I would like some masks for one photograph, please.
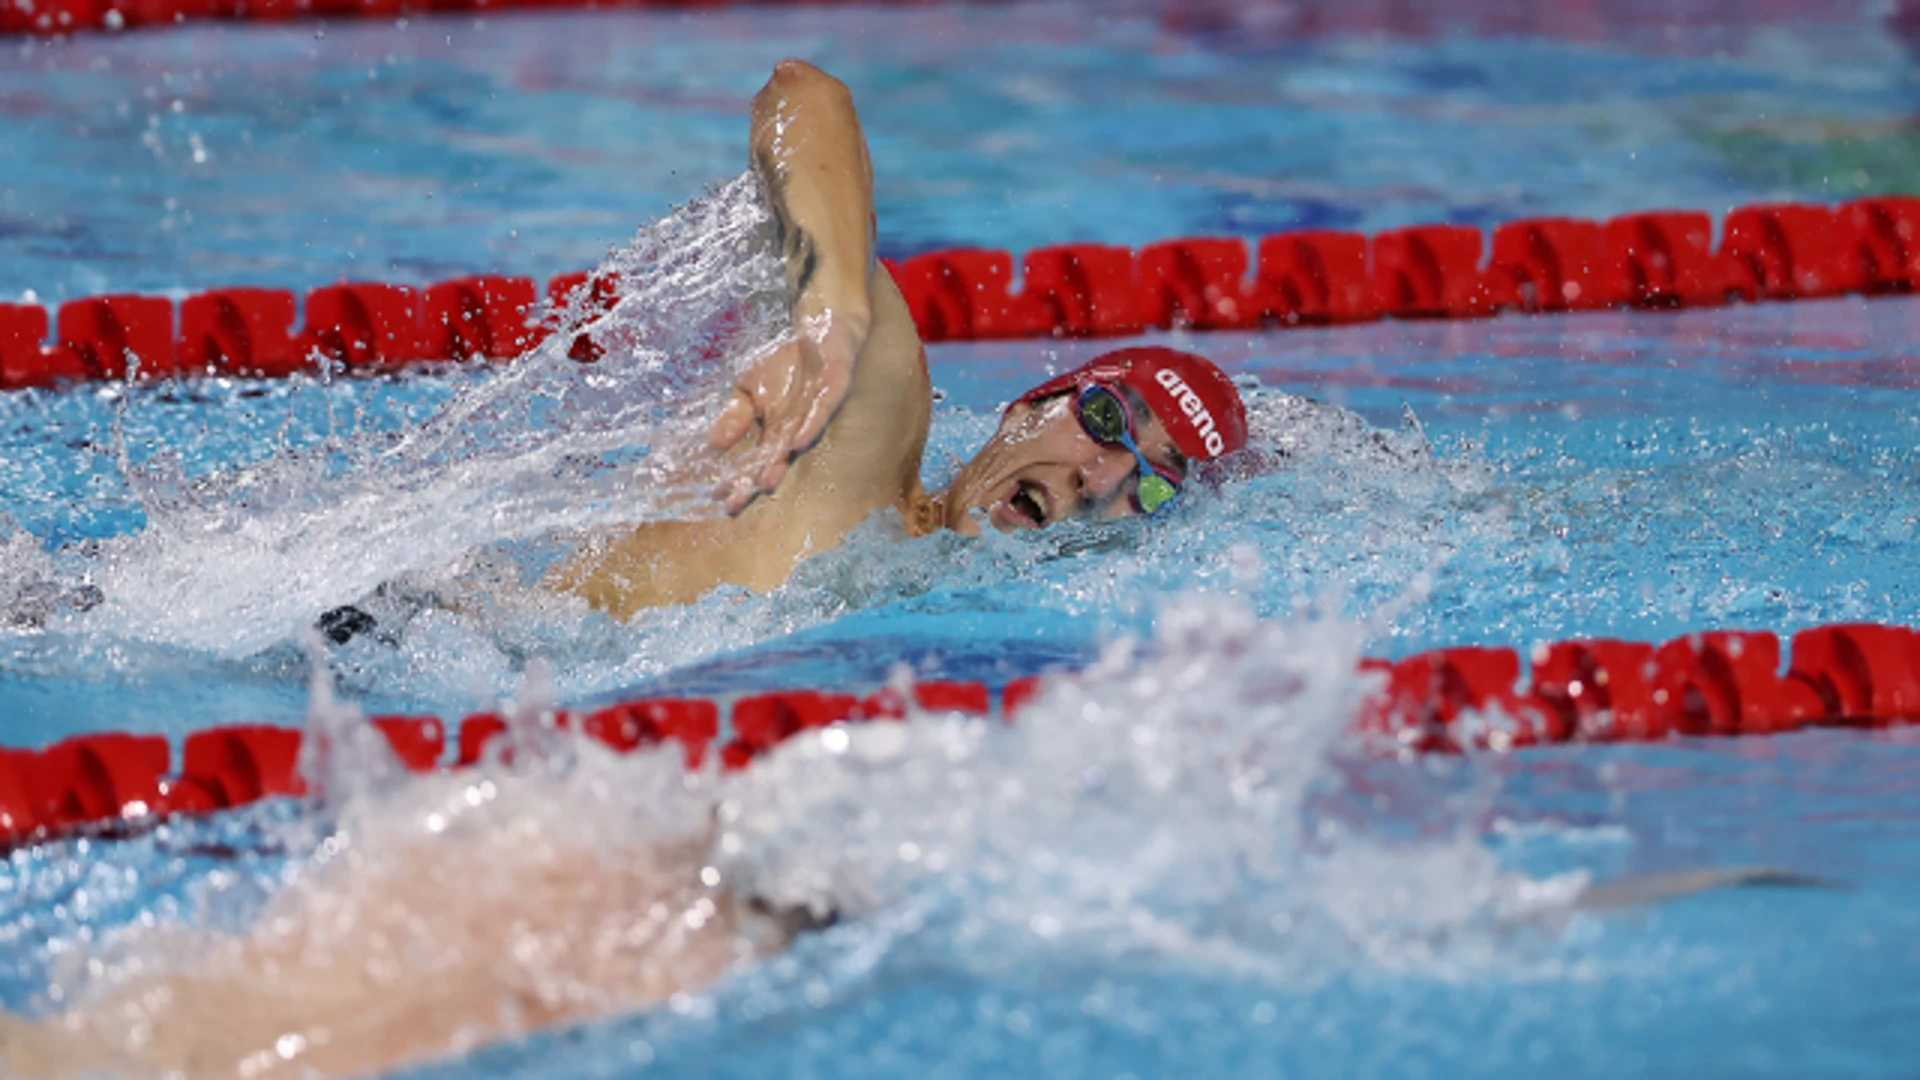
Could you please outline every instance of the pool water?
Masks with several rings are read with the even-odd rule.
[[[584,268],[702,185],[745,168],[744,103],[777,59],[802,55],[842,75],[856,91],[873,152],[883,255],[963,245],[1025,249],[1069,241],[1137,244],[1184,235],[1259,235],[1291,228],[1377,229],[1442,221],[1485,224],[1538,215],[1602,216],[1666,206],[1722,211],[1735,203],[1911,192],[1920,181],[1911,3],[1605,0],[1569,10],[1509,2],[1126,2],[744,7],[723,10],[520,13],[283,25],[196,24],[165,32],[6,42],[0,54],[0,102],[10,152],[0,164],[0,298],[33,291],[46,302],[95,293],[260,285],[303,289],[340,278],[422,282],[484,271],[548,276]]]
[[[648,392],[704,401],[729,358],[696,348],[723,308],[763,296],[770,277],[744,167],[744,101],[780,55],[808,55],[851,83],[873,142],[884,251],[1357,227],[1916,191],[1909,125],[1917,90],[1900,5],[1598,5],[1592,21],[1522,20],[1503,5],[1279,6],[1044,4],[507,15],[171,31],[8,45],[0,107],[15,154],[0,164],[0,293],[54,301],[90,292],[556,271],[696,249],[730,257],[656,282],[617,328],[632,352],[592,372],[555,357],[391,379],[82,388],[1,399],[0,742],[34,747],[85,730],[184,732],[226,721],[299,722],[309,709],[306,625],[335,603],[387,604],[395,632],[331,651],[339,692],[370,710],[461,714],[516,694],[579,704],[642,694],[878,685],[898,672],[989,681],[1103,661],[1105,674],[1044,700],[1009,730],[940,717],[791,746],[742,776],[656,793],[649,763],[584,759],[539,782],[503,769],[485,823],[576,821],[554,844],[612,852],[703,798],[740,814],[726,869],[798,902],[827,898],[858,916],[702,993],[407,1075],[1540,1075],[1906,1075],[1920,1040],[1899,1018],[1920,1003],[1920,737],[1849,730],[1409,763],[1370,758],[1341,735],[1360,692],[1356,656],[1601,634],[1656,640],[1703,628],[1920,621],[1919,300],[1894,297],[1676,313],[1611,313],[1154,338],[1205,350],[1248,382],[1255,451],[1160,522],[915,541],[881,518],[765,596],[730,590],[620,626],[527,588],[577,527],[673,512],[677,491],[653,470],[700,411],[653,409]],[[312,848],[314,821],[432,852],[417,811],[447,779],[349,786],[308,818],[274,805],[124,843],[48,845],[0,863],[0,1002],[23,1009],[90,984],[61,965],[96,948],[140,953],[144,921],[243,926]],[[937,345],[928,484],[949,476],[1017,392],[1103,343]],[[1570,914],[1557,902],[1586,879],[1750,864],[1820,875],[1835,888],[1722,891],[1617,915]],[[449,919],[511,884],[512,870],[438,900]],[[85,582],[101,604],[61,603]]]

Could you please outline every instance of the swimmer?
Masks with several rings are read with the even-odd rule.
[[[307,860],[245,930],[230,934],[162,923],[133,929],[141,944],[133,957],[105,960],[109,977],[58,999],[58,1013],[40,1020],[0,1012],[0,1078],[30,1080],[91,1076],[199,1078],[362,1077],[465,1053],[478,1046],[608,1014],[644,1010],[787,947],[794,936],[831,925],[833,911],[776,907],[720,877],[711,834],[620,836],[592,846],[519,810],[495,817],[481,808],[443,832],[403,837],[338,834]]]
[[[0,1012],[0,1076],[18,1080],[80,1076],[163,1076],[177,1078],[366,1077],[398,1067],[462,1055],[484,1044],[609,1015],[654,1007],[785,949],[797,935],[832,924],[832,910],[777,909],[721,878],[711,836],[623,843],[613,852],[559,844],[518,822],[496,831],[472,827],[454,844],[442,833],[373,858],[313,860],[248,929],[234,936],[180,930],[174,949],[152,944],[143,954],[178,957],[161,970],[129,966],[107,991],[67,1002],[58,1015],[37,1021]],[[1511,923],[1552,928],[1581,913],[1604,914],[1720,889],[1750,887],[1834,887],[1823,879],[1762,868],[1731,868],[1598,882],[1570,900],[1518,914]]]
[[[1232,382],[1218,367],[1198,355],[1160,347],[1118,349],[1026,393],[1007,408],[993,437],[938,494],[925,491],[919,475],[931,417],[931,393],[924,349],[901,293],[875,255],[871,164],[851,96],[844,84],[802,61],[779,64],[752,104],[751,160],[768,193],[792,291],[792,336],[758,361],[733,386],[710,431],[711,448],[726,459],[728,477],[718,492],[729,516],[712,520],[658,523],[588,541],[551,582],[622,620],[647,607],[690,602],[723,583],[764,591],[780,586],[801,560],[835,546],[874,513],[895,511],[915,537],[944,528],[972,536],[983,521],[999,530],[1038,528],[1066,520],[1115,518],[1160,511],[1174,501],[1193,464],[1241,449],[1247,434],[1246,410]]]
[[[1038,528],[1072,519],[1104,519],[1159,512],[1174,502],[1193,465],[1242,449],[1248,436],[1245,406],[1227,374],[1202,356],[1159,346],[1113,350],[1022,395],[1006,409],[996,432],[941,492],[927,493],[919,476],[931,420],[931,390],[924,349],[902,294],[875,255],[871,165],[851,94],[839,80],[800,60],[780,63],[751,103],[750,158],[769,200],[792,294],[792,335],[760,358],[734,385],[709,430],[711,449],[724,460],[727,477],[716,494],[729,512],[722,518],[654,523],[590,537],[545,582],[625,621],[644,608],[689,603],[725,583],[765,592],[781,585],[803,559],[837,546],[875,513],[897,513],[913,537],[944,529],[977,535],[981,521],[999,530]],[[436,589],[412,590],[396,585],[364,600],[322,613],[315,627],[331,641],[391,640],[389,629],[425,605],[460,610],[465,603]]]

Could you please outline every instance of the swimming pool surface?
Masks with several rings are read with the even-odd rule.
[[[92,293],[260,284],[301,289],[340,278],[421,282],[491,271],[543,276],[584,268],[702,185],[746,168],[741,122],[747,99],[778,58],[803,55],[839,74],[855,89],[874,155],[883,255],[971,244],[1020,250],[1063,242],[1143,243],[1183,235],[1258,235],[1295,227],[1378,229],[1443,221],[1484,224],[1550,214],[1598,217],[1668,205],[1719,212],[1737,203],[1915,191],[1920,154],[1909,119],[1920,104],[1906,4],[1608,0],[1581,14],[1520,3],[1127,3],[859,5],[488,15],[279,25],[191,24],[174,31],[4,43],[0,96],[10,152],[0,166],[0,297],[32,289],[49,302]]]
[[[1079,698],[1045,702],[1006,732],[928,719],[852,757],[803,739],[722,793],[763,813],[738,859],[773,880],[818,864],[861,886],[864,914],[707,993],[406,1076],[1408,1076],[1909,1076],[1919,1055],[1920,738],[1905,730],[1552,750],[1418,764],[1367,759],[1343,741],[1356,655],[1603,635],[1655,640],[1707,628],[1920,621],[1920,299],[1885,297],[1672,313],[1627,312],[1156,338],[1204,350],[1249,382],[1256,451],[1240,476],[1186,498],[1169,521],[911,542],[881,519],[765,597],[730,590],[620,626],[518,589],[606,496],[605,439],[664,439],[560,362],[379,380],[87,388],[0,398],[0,744],[36,746],[87,730],[185,731],[240,719],[298,723],[308,704],[302,628],[333,604],[468,589],[458,612],[429,608],[332,654],[342,692],[371,711],[468,712],[519,691],[535,657],[569,705],[644,694],[877,685],[897,669],[990,682],[1092,661],[1131,639],[1141,656]],[[1507,5],[1105,5],[1086,3],[418,17],[0,43],[0,264],[0,296],[53,302],[88,293],[570,271],[744,166],[744,102],[779,57],[805,55],[852,85],[873,145],[883,252],[1458,222],[1920,191],[1911,121],[1920,98],[1903,5],[1615,4],[1529,21]],[[211,861],[182,839],[257,843],[291,812],[281,805],[119,844],[51,845],[0,862],[0,1004],[30,1008],[66,953],[145,914],[244,923],[285,854]],[[936,345],[930,486],[985,438],[1005,401],[1104,342]],[[1822,875],[1838,888],[1721,891],[1614,917],[1514,915],[1575,878],[1750,864]],[[584,782],[562,792],[557,811],[597,821],[614,806]],[[410,820],[375,789],[351,813],[403,833]],[[85,612],[59,601],[83,581],[104,598]]]

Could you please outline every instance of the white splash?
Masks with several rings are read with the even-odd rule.
[[[1354,669],[1366,631],[1359,623],[1315,614],[1263,622],[1236,600],[1195,596],[1165,610],[1150,645],[1120,643],[1092,670],[1056,681],[1011,724],[923,714],[904,724],[865,724],[798,737],[735,782],[721,808],[723,866],[745,887],[780,904],[857,915],[925,902],[944,912],[962,962],[987,966],[1030,964],[1033,948],[1061,948],[1092,955],[1143,954],[1240,976],[1292,981],[1322,977],[1362,959],[1379,966],[1435,971],[1464,963],[1499,962],[1501,937],[1541,885],[1502,871],[1491,852],[1463,828],[1431,844],[1401,845],[1331,831],[1308,810],[1312,797],[1340,781],[1334,767],[1365,685]]]
[[[934,713],[804,733],[740,774],[684,770],[678,747],[620,757],[543,724],[552,687],[538,665],[502,712],[520,718],[514,751],[458,773],[348,782],[347,774],[392,769],[377,741],[353,737],[351,713],[316,666],[311,733],[334,746],[322,808],[277,832],[297,854],[256,923],[240,938],[166,922],[120,929],[106,946],[78,944],[54,1000],[136,1060],[170,1060],[204,1038],[223,1055],[259,1054],[289,1032],[302,1036],[304,1061],[375,1045],[454,1052],[548,1016],[580,1018],[670,999],[676,1015],[708,1016],[731,992],[719,974],[753,970],[739,990],[799,1007],[861,980],[900,950],[990,979],[1032,969],[1036,955],[1076,963],[1159,963],[1203,976],[1303,987],[1354,969],[1444,977],[1462,971],[1526,975],[1526,956],[1509,945],[1515,922],[1566,910],[1585,882],[1579,874],[1536,881],[1507,871],[1465,825],[1428,840],[1389,842],[1332,826],[1312,800],[1342,783],[1347,727],[1365,685],[1353,668],[1367,631],[1360,623],[1315,613],[1261,621],[1240,600],[1196,594],[1168,606],[1149,641],[1119,640],[1090,671],[1053,680],[1013,723]],[[842,919],[823,961],[757,967],[773,939],[733,901]],[[422,1016],[449,1028],[423,1043]],[[649,936],[668,923],[707,933]],[[202,891],[232,888],[230,873]]]
[[[405,573],[443,569],[477,547],[611,524],[713,513],[699,427],[733,370],[784,327],[780,263],[756,180],[743,176],[643,231],[595,272],[618,285],[616,300],[604,313],[581,301],[555,314],[558,330],[520,361],[476,376],[431,420],[398,434],[361,435],[351,426],[320,449],[281,452],[263,463],[192,482],[171,473],[164,459],[131,473],[151,522],[142,533],[105,542],[86,570],[106,599],[83,623],[118,635],[242,657],[288,637],[317,614]],[[604,354],[590,365],[569,358],[577,338],[585,336]],[[308,392],[326,393],[323,379]]]

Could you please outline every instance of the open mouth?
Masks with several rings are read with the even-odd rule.
[[[1007,506],[1030,527],[1038,528],[1046,524],[1047,517],[1045,492],[1040,486],[1029,481],[1018,481],[1016,489],[1007,499]]]

